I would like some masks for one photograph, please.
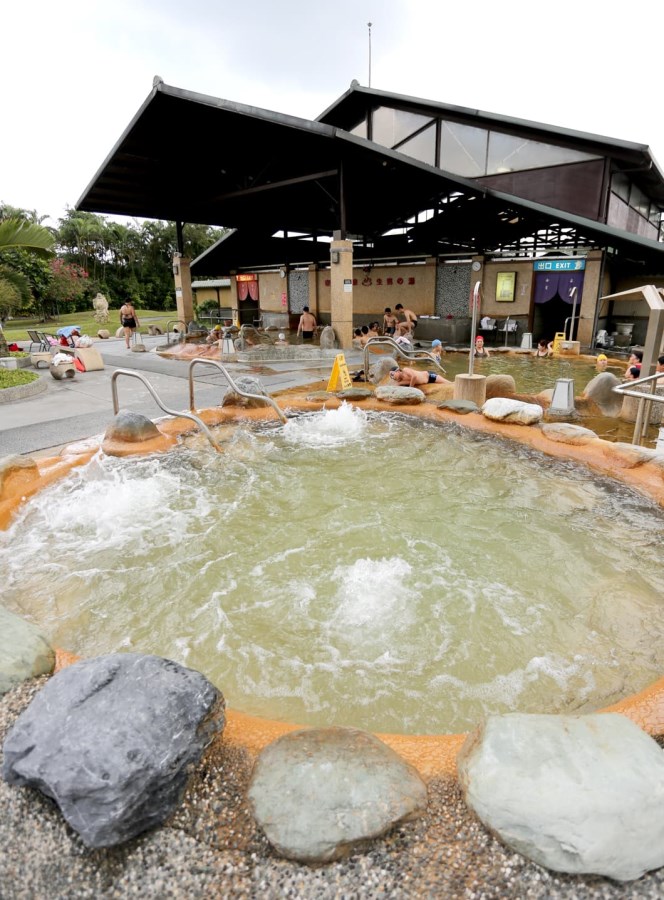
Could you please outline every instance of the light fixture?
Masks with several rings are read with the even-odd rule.
[[[340,261],[340,254],[338,250],[332,250],[330,255],[332,264],[338,264]]]
[[[564,416],[568,416],[575,412],[574,391],[574,383],[573,379],[565,378],[561,378],[556,380],[549,409],[549,414]]]
[[[173,274],[174,276],[178,276],[179,274],[179,266],[178,264],[174,264],[173,267]]]

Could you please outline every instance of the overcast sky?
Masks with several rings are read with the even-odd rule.
[[[313,119],[348,88],[352,79],[369,84],[369,43],[367,23],[371,21],[371,87],[600,134],[649,145],[660,164],[664,166],[664,119],[660,105],[661,62],[657,41],[664,19],[661,2],[633,0],[619,11],[602,0],[579,0],[575,3],[546,4],[523,0],[456,2],[431,0],[181,0],[21,0],[4,5],[1,22],[2,126],[0,133],[0,200],[56,219],[76,202],[151,89],[153,75],[160,75],[168,85]]]

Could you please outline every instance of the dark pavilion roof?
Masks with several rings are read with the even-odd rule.
[[[241,269],[329,260],[329,243],[314,240],[339,230],[356,241],[355,258],[384,259],[506,251],[531,253],[537,239],[555,240],[561,250],[608,246],[622,256],[664,271],[664,245],[583,218],[492,190],[352,135],[338,127],[277,113],[175,88],[158,81],[77,203],[78,210],[222,226],[235,230],[192,264],[196,276],[220,275]],[[433,210],[428,221],[413,225],[412,218],[424,210]],[[312,239],[272,237],[277,232],[307,236]],[[384,235],[398,228],[406,233]]]
[[[349,89],[323,112],[315,121],[350,131],[365,117],[368,111],[384,106],[489,129],[508,133],[528,139],[570,148],[585,153],[609,157],[615,162],[629,167],[630,175],[646,186],[650,197],[664,203],[664,174],[648,145],[560,127],[548,124],[430,100],[365,87],[353,80]]]

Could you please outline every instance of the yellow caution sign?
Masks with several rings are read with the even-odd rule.
[[[332,392],[339,390],[344,390],[352,387],[352,381],[348,369],[344,354],[342,353],[336,355],[331,374],[326,390]]]
[[[560,352],[560,346],[563,341],[565,341],[566,337],[565,333],[564,332],[560,333],[555,333],[553,342],[552,347],[553,352],[557,353]]]

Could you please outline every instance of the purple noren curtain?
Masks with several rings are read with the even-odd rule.
[[[563,300],[571,305],[574,303],[574,297],[570,296],[572,288],[576,287],[576,301],[578,306],[580,304],[584,277],[583,272],[560,273],[559,280],[558,293]]]
[[[559,278],[559,273],[555,272],[543,273],[536,276],[535,296],[534,300],[535,304],[543,304],[555,297],[558,292]]]
[[[577,288],[576,303],[580,304],[584,276],[583,272],[549,272],[537,274],[534,300],[535,304],[544,304],[558,295],[563,301],[572,305],[575,297],[570,296],[573,286]]]

